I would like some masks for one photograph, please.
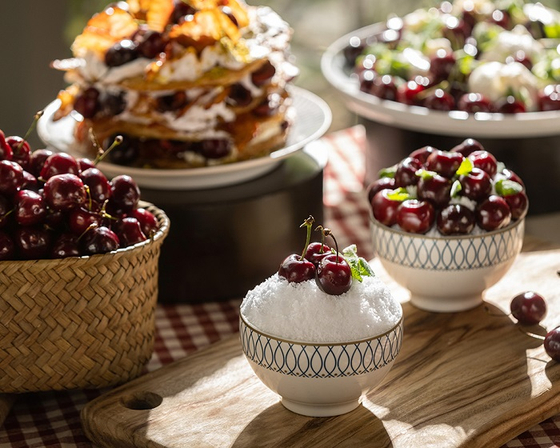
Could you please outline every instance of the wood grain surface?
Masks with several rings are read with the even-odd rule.
[[[100,447],[357,447],[452,447],[485,448],[498,447],[539,422],[560,412],[560,365],[550,360],[542,348],[542,338],[547,329],[560,325],[560,250],[529,239],[508,275],[485,293],[485,304],[466,312],[451,314],[434,314],[416,309],[407,302],[407,293],[389,279],[376,260],[372,261],[373,269],[388,283],[403,303],[405,322],[403,348],[392,369],[380,387],[365,398],[362,406],[345,415],[328,418],[309,418],[292,413],[282,406],[278,397],[258,381],[242,354],[237,335],[131,382],[94,400],[83,409],[82,420],[87,436]],[[535,290],[548,300],[549,312],[542,325],[523,329],[509,315],[509,304],[514,295],[525,290]]]

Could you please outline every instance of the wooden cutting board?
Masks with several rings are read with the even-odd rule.
[[[560,324],[560,249],[523,253],[505,278],[486,292],[486,304],[467,312],[452,314],[436,314],[418,310],[405,301],[403,305],[405,320],[403,348],[391,371],[380,387],[365,398],[362,406],[345,415],[328,418],[311,418],[293,414],[281,405],[277,396],[260,383],[243,357],[237,335],[137,379],[94,400],[83,409],[82,420],[87,435],[97,445],[103,447],[354,447],[391,447],[395,448],[428,447],[440,448],[451,447],[485,448],[498,447],[534,425],[560,412],[560,364],[551,361],[542,348],[542,340],[526,335],[508,314],[511,298],[520,291],[533,290],[545,295],[550,310],[542,326],[530,327],[531,331],[539,335]],[[390,281],[378,263],[373,261],[374,270],[389,283],[399,298],[406,300],[406,292]]]

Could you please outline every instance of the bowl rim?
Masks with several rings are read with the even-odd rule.
[[[407,237],[417,239],[423,239],[437,241],[454,241],[482,239],[488,237],[492,237],[499,234],[507,232],[514,229],[518,226],[525,222],[525,217],[524,217],[513,222],[502,228],[478,234],[454,235],[429,236],[424,234],[417,234],[404,231],[400,229],[389,227],[381,223],[370,213],[370,222],[381,230],[388,232],[393,233],[402,237]]]
[[[323,342],[319,343],[294,340],[283,338],[269,334],[248,323],[248,322],[241,312],[239,314],[239,319],[243,324],[254,332],[269,339],[273,339],[280,342],[285,343],[303,346],[331,347],[338,346],[355,345],[368,342],[386,336],[394,331],[403,324],[404,316],[404,311],[403,311],[397,323],[388,330],[371,337],[352,341],[332,342]],[[402,311],[402,304],[401,309]]]

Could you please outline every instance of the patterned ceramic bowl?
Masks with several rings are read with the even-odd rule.
[[[519,220],[503,229],[474,235],[440,237],[433,237],[408,233],[390,228],[371,218],[371,228],[374,247],[381,263],[390,276],[398,283],[409,290],[411,303],[421,309],[436,312],[456,312],[473,308],[482,303],[484,291],[502,278],[511,266],[521,250],[524,232],[524,219]]]
[[[299,414],[315,417],[334,416],[349,412],[359,406],[363,395],[377,387],[389,371],[401,347],[403,335],[403,322],[402,318],[393,328],[382,334],[364,340],[340,343],[330,343],[320,344],[292,341],[265,334],[252,327],[241,314],[240,321],[240,336],[243,351],[257,377],[271,390],[281,396],[281,402],[288,409]]]

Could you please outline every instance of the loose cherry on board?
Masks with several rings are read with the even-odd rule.
[[[543,297],[538,293],[531,291],[527,291],[515,296],[510,303],[510,309],[512,314],[518,321],[522,325],[535,325],[541,322],[547,314],[547,306]]]
[[[278,275],[293,283],[300,283],[304,281],[313,279],[315,276],[316,269],[315,265],[304,256],[309,245],[311,230],[314,220],[313,216],[309,216],[302,224],[300,227],[306,227],[306,242],[302,254],[291,254],[282,261],[278,270]]]
[[[551,330],[546,334],[543,345],[547,354],[556,362],[560,362],[560,326]]]

